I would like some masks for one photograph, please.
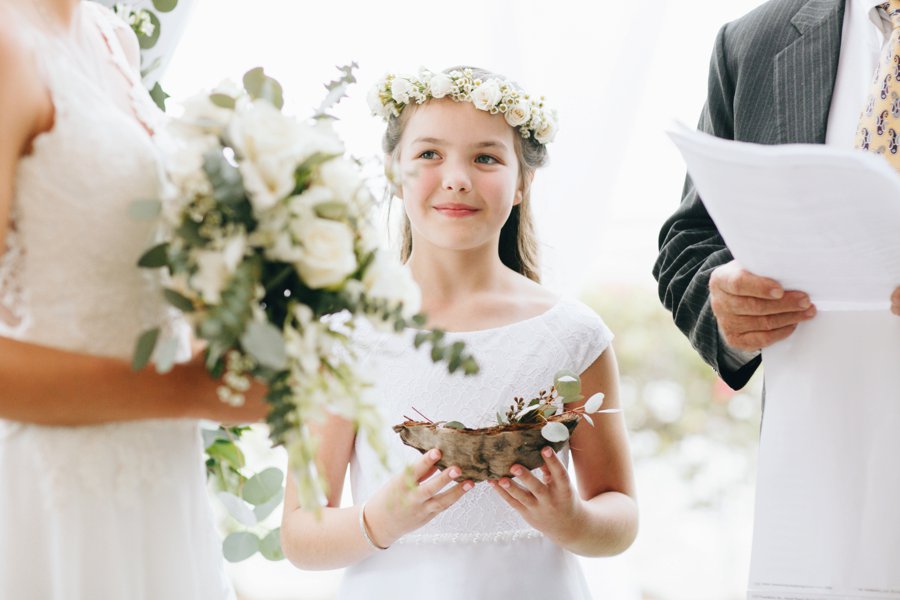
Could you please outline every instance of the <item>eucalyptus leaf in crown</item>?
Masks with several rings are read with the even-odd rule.
[[[252,377],[268,384],[270,439],[287,448],[304,507],[319,506],[324,497],[324,485],[313,466],[316,444],[307,425],[331,412],[352,420],[383,455],[375,408],[360,399],[365,382],[356,370],[353,332],[361,319],[398,332],[409,326],[421,327],[425,320],[419,310],[419,292],[406,267],[380,247],[369,219],[374,202],[356,163],[347,157],[326,113],[353,80],[353,65],[341,69],[341,78],[326,85],[329,95],[312,120],[302,121],[283,113],[283,92],[279,83],[257,68],[244,75],[243,85],[225,84],[184,104],[184,114],[160,134],[171,186],[162,201],[144,201],[131,206],[135,218],[161,218],[161,240],[138,261],[141,268],[160,269],[167,301],[188,316],[197,337],[207,342],[206,363],[209,372],[224,378],[218,394],[223,402],[240,404]],[[449,370],[475,374],[479,367],[461,345],[446,346],[438,332],[429,338],[434,361],[447,361]],[[140,337],[133,364],[140,369],[152,359],[158,366],[172,363],[159,330],[150,330]],[[228,439],[217,439],[217,457],[207,451],[223,483],[231,478],[244,483]],[[216,462],[227,459],[228,469]]]

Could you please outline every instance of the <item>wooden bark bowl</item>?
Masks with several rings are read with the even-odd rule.
[[[513,476],[508,470],[516,463],[530,469],[535,469],[545,463],[540,451],[548,445],[558,452],[567,442],[549,442],[540,434],[544,423],[528,424],[514,424],[476,429],[458,429],[443,427],[432,423],[409,421],[392,427],[400,436],[403,443],[424,453],[433,448],[440,449],[442,456],[437,464],[442,469],[452,466],[458,466],[462,472],[458,480],[470,479],[476,482]],[[578,414],[569,413],[549,418],[563,423],[571,434],[580,419]]]

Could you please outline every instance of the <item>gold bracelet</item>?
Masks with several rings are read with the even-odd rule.
[[[366,541],[373,549],[381,551],[386,550],[391,546],[383,547],[379,545],[372,539],[365,520],[365,516],[364,512],[366,503],[363,502],[359,511],[359,526],[362,534]]]

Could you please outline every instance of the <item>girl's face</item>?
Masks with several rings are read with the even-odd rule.
[[[470,250],[480,248],[497,248],[500,230],[507,220],[514,205],[521,202],[522,196],[519,184],[519,167],[514,145],[516,132],[506,122],[502,115],[495,115],[476,109],[470,102],[456,102],[449,99],[432,99],[415,109],[405,126],[399,147],[400,187],[405,209],[411,224],[414,248],[427,244],[450,250]]]

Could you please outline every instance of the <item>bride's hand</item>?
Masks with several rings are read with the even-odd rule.
[[[431,449],[403,472],[393,477],[365,504],[365,519],[374,542],[381,547],[388,547],[404,535],[421,527],[459,500],[465,493],[474,487],[473,481],[469,480],[453,484],[453,480],[460,476],[461,471],[458,467],[452,466],[439,472],[436,465],[441,455],[439,449]],[[447,490],[443,491],[448,484],[452,484]]]
[[[542,532],[558,544],[577,533],[579,526],[579,509],[581,502],[574,490],[565,467],[550,447],[545,447],[542,452],[545,462],[541,467],[543,481],[522,465],[513,465],[510,471],[516,479],[503,478],[489,481],[493,489],[534,528]]]

